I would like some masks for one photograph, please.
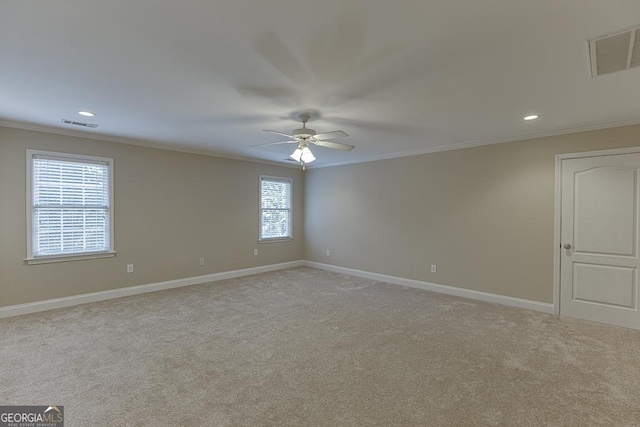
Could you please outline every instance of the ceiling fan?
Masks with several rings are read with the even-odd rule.
[[[306,124],[311,117],[309,113],[302,113],[297,117],[302,123],[302,127],[292,131],[292,135],[272,130],[265,130],[265,132],[270,132],[290,138],[290,140],[263,144],[253,145],[253,147],[265,146],[283,144],[297,144],[297,149],[289,156],[294,160],[300,163],[305,170],[305,164],[313,162],[316,159],[308,145],[313,144],[322,147],[347,151],[353,150],[354,146],[346,144],[329,141],[325,139],[340,137],[348,137],[349,135],[343,131],[339,130],[319,134],[311,128],[306,128]]]

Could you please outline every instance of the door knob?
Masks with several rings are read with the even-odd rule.
[[[572,246],[570,245],[572,244],[566,243],[563,246],[563,248],[568,250],[571,249]]]

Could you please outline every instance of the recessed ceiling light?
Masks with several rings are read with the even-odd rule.
[[[77,113],[83,116],[92,117],[96,115],[96,114],[90,111],[80,111]]]
[[[539,118],[539,116],[537,115],[529,115],[522,118],[526,121],[529,121],[534,120]]]

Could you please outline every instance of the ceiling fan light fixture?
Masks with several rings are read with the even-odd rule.
[[[308,147],[312,144],[326,148],[347,151],[353,150],[354,146],[337,142],[329,141],[329,139],[349,136],[346,132],[339,130],[317,134],[315,130],[306,127],[306,124],[310,117],[309,113],[301,113],[298,118],[302,123],[302,128],[294,129],[291,134],[281,132],[272,130],[265,130],[265,132],[274,133],[288,138],[288,140],[284,141],[253,145],[251,147],[258,147],[285,144],[297,144],[297,148],[290,154],[289,158],[301,164],[304,171],[304,165],[312,162],[317,159]]]
[[[304,147],[301,151],[301,159],[305,164],[313,162],[316,158],[308,147]]]
[[[300,148],[299,146],[289,157],[298,162],[300,163],[303,152]]]

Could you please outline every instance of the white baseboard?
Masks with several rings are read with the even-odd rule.
[[[188,278],[167,281],[85,294],[4,307],[0,308],[0,318],[4,318],[83,304],[117,298],[164,290],[199,284],[217,281],[295,267],[304,266],[304,261],[295,261],[223,272]]]
[[[552,304],[496,294],[443,285],[399,277],[380,274],[310,261],[304,261],[305,266],[383,282],[426,290],[445,294],[477,300],[533,310],[550,314],[554,314],[554,305]]]
[[[369,272],[321,263],[300,260],[295,261],[211,274],[123,288],[35,302],[5,307],[0,308],[0,318],[10,317],[111,299],[200,284],[301,266],[305,266],[398,285],[406,286],[461,297],[533,310],[553,314],[554,310],[553,304],[546,303],[461,288]]]

